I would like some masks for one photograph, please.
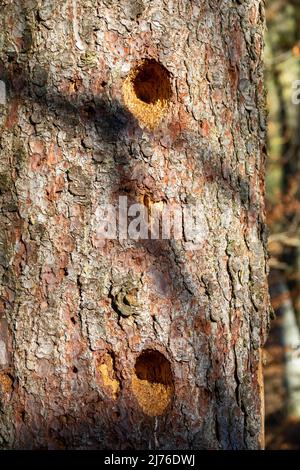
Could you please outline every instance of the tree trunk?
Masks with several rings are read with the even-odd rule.
[[[1,305],[0,380],[1,412],[0,435],[2,448],[219,449],[254,449],[263,447],[263,400],[260,352],[270,322],[266,270],[266,237],[264,207],[265,123],[262,63],[264,14],[261,0],[237,2],[164,0],[160,1],[125,0],[1,1],[0,121],[2,130],[0,170],[1,178]],[[109,203],[118,209],[127,196],[128,207],[141,201],[152,215],[172,205],[197,207],[201,223],[195,240],[184,226],[182,238],[171,236],[164,239],[126,238],[126,228],[115,237],[105,238],[100,232],[102,206]]]

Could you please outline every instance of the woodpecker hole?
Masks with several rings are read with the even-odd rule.
[[[123,86],[123,92],[125,104],[134,116],[147,127],[151,129],[157,126],[160,121],[165,114],[169,106],[171,98],[171,94],[170,75],[166,68],[153,59],[142,59],[131,71],[125,80]]]
[[[120,389],[120,385],[119,381],[116,376],[115,368],[114,363],[114,359],[110,353],[106,353],[102,358],[101,362],[98,366],[98,370],[101,376],[102,381],[106,392],[113,400],[117,399]]]
[[[148,349],[140,354],[136,361],[134,372],[132,378],[132,388],[139,405],[142,409],[144,413],[150,416],[158,416],[164,414],[172,398],[174,389],[172,373],[170,363],[160,352],[154,350]]]

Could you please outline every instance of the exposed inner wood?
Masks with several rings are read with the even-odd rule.
[[[132,379],[132,388],[135,396],[140,406],[145,413],[150,416],[158,416],[164,413],[170,403],[173,393],[173,382],[171,369],[169,361],[160,353],[158,351],[150,350],[145,350],[137,359],[135,369]]]
[[[135,117],[147,127],[154,128],[159,122],[167,110],[171,97],[171,90],[169,74],[165,67],[161,65],[153,59],[144,59],[130,72],[123,84],[123,92],[125,104]]]

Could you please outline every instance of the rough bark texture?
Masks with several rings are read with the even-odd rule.
[[[269,308],[266,275],[264,200],[265,123],[262,64],[264,17],[262,1],[155,0],[149,1],[122,0],[14,1],[0,1],[0,80],[6,84],[6,104],[0,104],[1,132],[1,252],[0,435],[3,448],[133,448],[254,449],[262,446],[262,406],[260,352],[268,328]],[[103,202],[115,203],[121,194],[134,201],[146,200],[147,204],[198,201],[203,207],[202,241],[193,251],[188,241],[161,240],[145,241],[113,240],[104,242],[97,237],[96,208]],[[171,104],[163,120],[153,130],[149,130],[125,108],[122,87],[127,75],[140,59],[154,59],[168,70],[172,92]],[[146,371],[155,371],[159,362],[161,386],[167,388],[165,399],[169,406],[158,416],[148,407],[146,394],[138,400],[139,387],[156,386]],[[133,287],[139,304],[128,302],[123,316],[118,294]],[[139,367],[144,375],[140,384],[133,378]]]

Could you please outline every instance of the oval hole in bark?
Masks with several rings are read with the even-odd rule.
[[[168,109],[170,103],[172,92],[171,93],[170,75],[166,68],[153,59],[142,59],[131,71],[125,80],[123,86],[123,92],[125,104],[135,117],[146,126],[150,128],[155,128]]]
[[[137,358],[132,378],[132,388],[139,405],[142,409],[144,413],[150,416],[158,416],[163,414],[166,410],[171,401],[174,391],[173,380],[170,362],[166,358],[165,356],[156,350],[146,349]]]
[[[113,400],[117,399],[120,389],[120,383],[116,375],[114,356],[111,352],[106,352],[102,357],[99,362],[98,366],[98,370],[100,373],[103,384],[106,392]]]

